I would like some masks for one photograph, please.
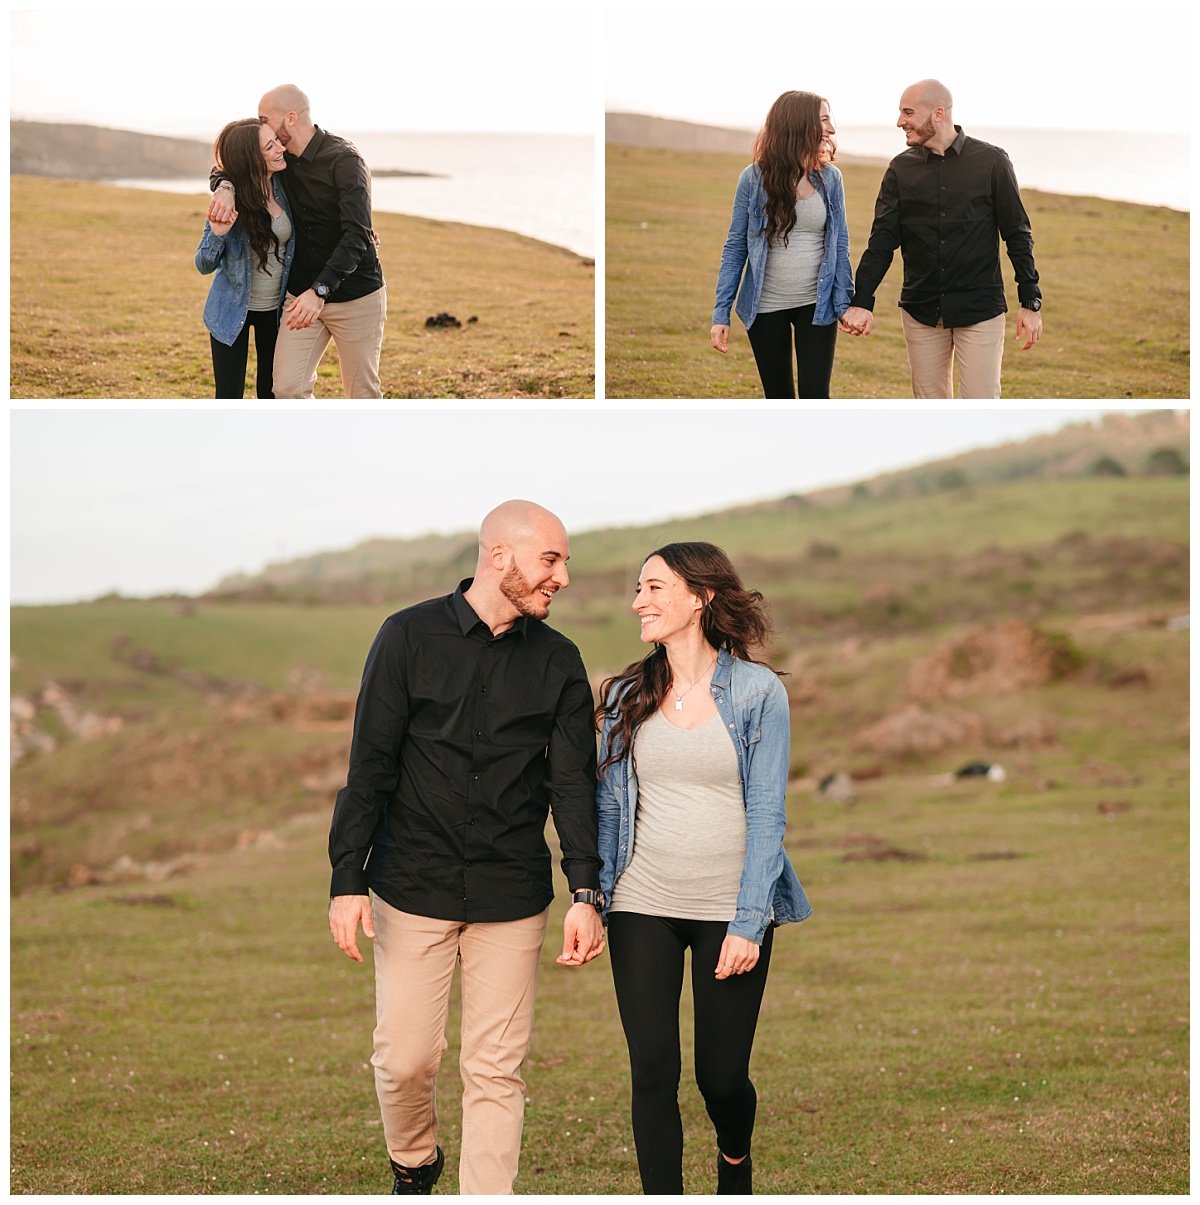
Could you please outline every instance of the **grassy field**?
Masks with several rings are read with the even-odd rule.
[[[573,586],[554,608],[596,676],[639,653],[626,590],[641,554],[667,535],[719,538],[771,600],[794,718],[789,850],[816,908],[811,921],[779,931],[753,1067],[760,1103],[754,1153],[759,1191],[779,1193],[1184,1193],[1189,1189],[1188,633],[1165,621],[1187,610],[1188,485],[1185,479],[1087,480],[802,509],[777,508],[573,540]],[[335,952],[324,922],[327,816],[345,759],[353,690],[366,645],[388,607],[107,601],[72,607],[16,609],[12,614],[13,690],[30,696],[53,679],[83,708],[124,719],[119,733],[24,759],[12,771],[11,1167],[15,1193],[352,1193],[385,1191],[388,1178],[369,1065],[373,975]],[[575,973],[553,965],[552,939],[541,972],[519,1193],[634,1193],[639,1188],[627,1114],[628,1073],[606,960]],[[933,712],[974,716],[981,736],[931,753],[882,753],[857,739],[863,729],[909,702],[911,668],[976,623],[1019,617],[1073,651],[1072,669],[1040,687],[982,690],[927,705]],[[699,1096],[684,1074],[687,1189],[711,1192],[712,1138]],[[454,1028],[439,1084],[448,1193],[457,1188],[457,1041]],[[943,774],[973,756],[1002,761],[1006,782],[953,781]],[[815,779],[839,769],[855,775],[855,799],[839,804],[815,795]],[[67,888],[71,866],[94,872],[88,885]],[[111,873],[122,854],[145,872]]]
[[[212,367],[202,312],[210,282],[191,262],[205,222],[200,198],[115,188],[97,184],[17,176],[11,180],[11,396],[19,398],[212,398]],[[394,398],[589,398],[594,396],[594,265],[569,251],[506,232],[378,212],[374,217],[390,297],[380,370],[384,396]],[[315,393],[320,399],[343,397],[335,348],[323,359]],[[425,319],[446,310],[465,323],[461,329],[425,329]],[[254,395],[251,370],[247,396]]]
[[[1007,398],[1181,398],[1189,396],[1189,214],[1166,209],[1022,190],[1035,238],[1035,255],[1045,301],[1045,332],[1039,345],[1025,354],[1015,345],[1016,289],[1008,259],[1000,254],[1010,308],[1002,387]],[[610,398],[757,398],[762,392],[743,325],[734,316],[729,354],[722,357],[707,345],[714,289],[736,181],[746,160],[726,154],[656,150],[609,144],[606,165],[606,306],[605,391]],[[908,398],[911,392],[897,304],[903,269],[898,254],[877,296],[875,331],[865,340],[840,335],[831,391],[834,398]],[[853,269],[866,247],[882,166],[843,164]]]

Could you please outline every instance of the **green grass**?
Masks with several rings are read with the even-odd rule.
[[[850,812],[795,798],[791,849],[818,910],[807,924],[780,931],[755,1054],[760,1116],[755,1149],[761,1192],[1186,1192],[1188,1044],[1186,772],[1177,766],[1170,780],[1149,774],[1128,814],[1099,815],[1096,787],[1037,792],[1028,782],[944,789],[902,780],[866,793]],[[372,1021],[371,968],[341,960],[324,931],[323,813],[284,828],[284,850],[209,856],[191,876],[165,884],[25,896],[13,902],[12,1189],[17,1192],[359,1193],[383,1190],[386,1167],[368,1063]],[[535,1042],[526,1070],[529,1103],[519,1192],[636,1192],[623,1048],[604,962],[575,974],[551,964],[553,937],[543,961]],[[688,1190],[710,1191],[711,1139],[694,1086],[684,1079]],[[845,862],[839,840],[865,828],[926,857],[915,862]],[[449,1161],[443,1191],[456,1190],[456,1039],[453,1029],[438,1091]],[[1175,760],[1185,762],[1186,741],[1175,740]]]
[[[98,184],[17,176],[11,180],[11,395],[20,398],[212,398],[212,368],[202,312],[210,281],[191,262],[205,222],[199,198],[109,187]],[[385,398],[589,398],[594,396],[594,265],[573,253],[508,232],[378,212],[375,218],[385,279],[389,282],[388,313],[380,370]],[[316,397],[342,398],[335,347],[321,361]],[[461,318],[463,329],[424,329],[425,318],[445,310]],[[251,367],[247,397],[254,394]]]
[[[577,641],[594,676],[641,653],[626,595],[640,557],[666,534],[719,538],[773,605],[794,720],[788,848],[816,908],[809,922],[779,931],[752,1069],[761,1102],[754,1154],[759,1191],[781,1193],[1185,1193],[1189,1189],[1188,634],[1162,622],[1188,609],[1186,479],[1020,483],[899,501],[874,499],[818,508],[768,506],[681,525],[580,537],[555,624]],[[364,652],[387,607],[200,602],[190,616],[169,603],[109,601],[12,611],[14,690],[27,693],[58,680],[81,706],[125,719],[119,734],[18,761],[12,772],[11,1173],[14,1193],[362,1193],[387,1189],[386,1163],[371,1074],[372,970],[339,956],[327,935],[325,834],[349,739],[349,703]],[[551,1194],[638,1192],[628,1115],[628,1069],[605,959],[576,973],[553,965],[560,898],[542,964],[519,1192]],[[880,756],[859,746],[856,733],[906,703],[909,667],[973,624],[1018,616],[1065,640],[1079,669],[1043,688],[969,695],[930,705],[972,713],[984,727],[980,741],[922,756]],[[711,1191],[712,1134],[689,1072],[682,1083],[688,1191]],[[448,1193],[456,1190],[459,1124],[456,1013],[438,1086]],[[173,876],[64,887],[72,864],[103,875],[123,853],[138,861],[184,859]],[[330,719],[312,723],[287,675],[298,666],[324,674]],[[946,781],[945,773],[972,757],[1003,762],[1005,783]],[[855,799],[838,805],[815,795],[815,780],[838,769],[857,774]],[[116,636],[156,656],[157,672],[111,659]],[[1036,720],[1048,743],[1011,746],[1005,734]],[[912,856],[907,861],[854,858],[871,842]],[[880,579],[892,582],[897,606],[863,601]],[[816,536],[840,548],[836,558],[807,555]]]
[[[1001,254],[1010,310],[1002,387],[1008,398],[1181,398],[1189,396],[1189,214],[1166,209],[1022,190],[1035,238],[1035,254],[1045,300],[1045,332],[1039,345],[1025,354],[1015,344],[1016,291],[1008,258]],[[714,290],[735,184],[745,160],[726,154],[656,150],[609,144],[606,163],[606,395],[614,398],[757,398],[762,392],[741,321],[734,317],[729,354],[721,356],[707,345]],[[911,397],[904,342],[896,308],[903,271],[898,256],[877,295],[875,332],[865,340],[840,335],[831,392],[834,397]],[[844,164],[852,268],[866,247],[882,166]],[[1129,322],[1129,313],[1156,314],[1154,322]]]

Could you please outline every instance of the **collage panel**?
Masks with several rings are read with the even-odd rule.
[[[1185,1192],[1188,1180],[1189,415],[1176,410],[772,410],[744,407],[736,418],[759,439],[660,493],[623,487],[633,448],[665,448],[700,466],[731,444],[728,412],[646,408],[523,412],[499,410],[18,410],[13,416],[11,676],[11,1186],[13,1193],[318,1194],[1047,1193]],[[420,450],[398,473],[395,448]]]
[[[595,398],[595,79],[591,14],[532,1],[519,22],[496,5],[468,4],[456,20],[433,8],[348,10],[279,30],[213,30],[214,44],[198,44],[195,15],[169,6],[116,14],[43,8],[12,13],[10,397],[28,399],[462,399],[553,400]]]
[[[1040,10],[1028,51],[1006,52],[998,14],[982,5],[962,6],[944,20],[906,17],[885,6],[867,4],[806,19],[782,6],[760,12],[752,25],[710,5],[689,6],[690,21],[671,5],[609,8],[605,78],[606,392],[610,399],[1186,399],[1190,397],[1190,99],[1183,45],[1163,42],[1152,19],[1133,28],[1101,9],[1089,20],[1067,3]],[[1150,121],[1139,98],[1155,96]],[[1123,80],[1120,101],[1109,85]]]

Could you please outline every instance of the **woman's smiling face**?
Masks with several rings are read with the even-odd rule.
[[[663,643],[683,631],[692,624],[703,607],[703,601],[691,593],[686,584],[667,564],[661,556],[653,555],[645,563],[641,572],[634,600],[631,605],[641,622],[641,641],[649,643]]]

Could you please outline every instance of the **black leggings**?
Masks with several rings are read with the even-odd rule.
[[[250,311],[247,315],[243,328],[232,346],[226,345],[210,335],[216,399],[243,399],[248,355],[250,328],[254,327],[256,359],[256,397],[260,399],[273,399],[273,361],[278,329],[278,311]]]
[[[611,912],[608,919],[610,957],[620,1015],[629,1050],[632,1082],[632,1126],[644,1193],[682,1195],[683,1130],[678,1098],[681,1064],[679,1013],[685,949],[691,947],[695,1034],[694,1056],[696,1080],[716,1132],[719,1150],[734,1159],[749,1153],[758,1099],[749,1076],[749,1060],[771,954],[772,928],[766,931],[758,962],[752,971],[720,981],[713,977],[728,926],[726,922],[671,919],[624,912]]]
[[[747,330],[765,395],[765,399],[828,399],[836,344],[837,322],[822,326],[813,326],[816,304],[779,311],[759,314]],[[793,327],[798,387],[793,384],[792,359]]]

